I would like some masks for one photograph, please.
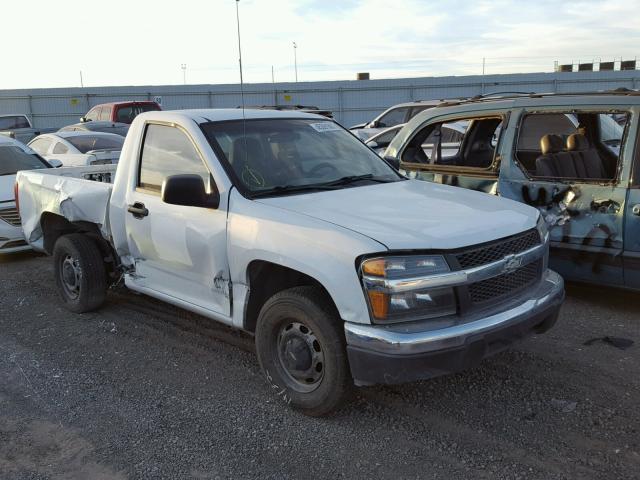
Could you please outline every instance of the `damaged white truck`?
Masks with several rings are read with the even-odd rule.
[[[407,179],[348,132],[329,119],[305,113],[234,109],[143,113],[135,119],[126,138],[119,165],[23,172],[17,175],[16,195],[26,238],[33,248],[54,255],[56,284],[67,308],[79,313],[96,309],[104,303],[108,286],[122,279],[127,287],[254,334],[259,363],[274,392],[288,404],[310,415],[322,415],[338,407],[355,385],[404,382],[428,378],[470,367],[528,334],[545,332],[555,323],[564,295],[563,279],[548,268],[548,233],[537,209],[516,202],[462,189]]]

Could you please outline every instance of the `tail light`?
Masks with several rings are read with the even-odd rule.
[[[14,193],[16,210],[18,211],[18,215],[20,213],[19,202],[19,187],[17,181],[14,185]]]

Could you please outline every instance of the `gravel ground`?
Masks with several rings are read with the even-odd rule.
[[[0,479],[28,479],[148,479],[306,478],[579,479],[584,478],[623,479],[640,478],[640,327],[638,294],[571,285],[558,325],[550,333],[529,340],[490,359],[472,371],[432,380],[399,386],[361,388],[353,402],[330,418],[310,419],[286,408],[272,396],[252,352],[251,338],[219,326],[206,319],[129,292],[111,292],[104,308],[95,314],[73,315],[62,308],[54,289],[50,259],[32,253],[0,259]],[[584,346],[586,340],[607,335],[631,338],[637,343],[625,351],[603,343]]]

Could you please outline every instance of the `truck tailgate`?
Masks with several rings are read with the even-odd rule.
[[[43,237],[40,221],[43,213],[50,213],[62,216],[71,222],[84,221],[97,224],[105,238],[109,237],[108,211],[110,195],[113,187],[112,182],[118,165],[101,165],[97,166],[64,168],[18,172],[16,179],[20,213],[24,235],[28,243],[36,250],[43,250]]]

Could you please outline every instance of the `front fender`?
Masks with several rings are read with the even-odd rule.
[[[298,271],[315,279],[326,289],[336,306],[343,320],[358,323],[370,323],[368,309],[355,264],[356,258],[362,255],[383,251],[385,247],[369,238],[327,222],[246,199],[234,190],[232,194],[228,225],[228,251],[231,279],[234,286],[234,306],[243,300],[235,295],[237,286],[239,296],[246,296],[248,267],[252,261],[262,260]],[[237,310],[244,310],[236,307],[234,311],[234,324],[241,322],[243,317]]]

